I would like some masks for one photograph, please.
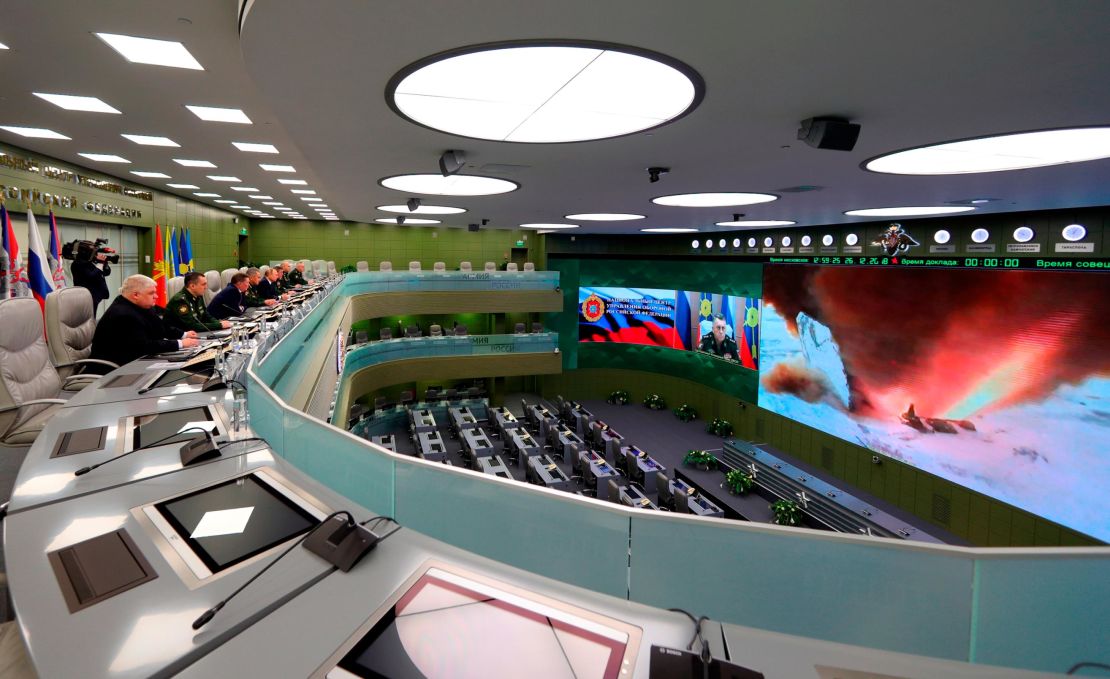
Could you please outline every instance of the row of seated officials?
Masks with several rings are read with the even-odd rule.
[[[467,325],[454,322],[452,328],[445,331],[440,324],[430,324],[427,335],[431,337],[456,336],[464,336],[468,334]],[[405,328],[403,336],[407,338],[417,338],[425,336],[422,330],[417,324],[411,324]],[[363,344],[369,342],[369,332],[362,330],[353,331],[354,344]],[[379,330],[379,340],[389,340],[394,338],[393,328],[386,325]],[[525,323],[517,322],[514,329],[514,334],[527,334],[527,327]],[[531,333],[541,333],[545,331],[542,323],[533,321]]]
[[[531,262],[524,263],[521,270],[515,262],[507,262],[504,269],[509,272],[515,272],[519,271],[530,272],[535,271],[535,265]],[[368,262],[364,260],[356,262],[356,270],[360,272],[366,272],[370,271]],[[391,261],[381,261],[379,265],[379,271],[395,271]],[[446,265],[442,260],[433,263],[433,272],[447,272]],[[472,272],[473,268],[470,261],[460,261],[458,271]],[[422,271],[421,261],[409,261],[408,271]],[[492,261],[484,263],[484,272],[492,272],[497,271],[497,265]]]

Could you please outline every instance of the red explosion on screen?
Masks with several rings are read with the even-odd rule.
[[[767,266],[764,279],[764,300],[786,319],[789,329],[797,335],[796,317],[801,311],[828,327],[838,346],[848,380],[851,412],[874,417],[895,417],[913,403],[918,414],[934,417],[963,418],[1020,403],[1041,400],[1062,384],[1075,384],[1091,376],[1110,374],[1110,276],[1104,274],[1021,271],[940,270],[901,268],[834,268]],[[800,366],[788,365],[763,377],[764,386],[812,401],[825,397],[817,392],[822,383],[796,370]]]

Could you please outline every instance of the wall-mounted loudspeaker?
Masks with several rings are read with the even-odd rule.
[[[829,117],[816,117],[802,121],[796,137],[808,145],[815,148],[846,151],[851,151],[856,143],[861,129],[860,125],[851,123],[844,119]]]

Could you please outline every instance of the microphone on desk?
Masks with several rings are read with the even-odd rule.
[[[132,450],[99,463],[81,468],[74,472],[74,476],[81,476],[86,474],[99,467],[140,451],[154,447],[161,444],[166,441],[189,431],[196,431],[204,433],[208,439],[213,437],[208,430],[201,427],[188,427],[150,443],[139,447]]]

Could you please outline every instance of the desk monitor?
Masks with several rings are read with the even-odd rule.
[[[201,580],[231,568],[306,532],[318,524],[327,514],[296,489],[267,470],[259,470],[254,472],[144,506],[140,509],[197,579]]]
[[[642,632],[638,627],[505,583],[432,562],[421,567],[312,676],[317,679],[350,679],[354,677],[373,677],[437,679],[449,677],[504,677],[604,679],[632,676]]]
[[[173,436],[174,433],[192,427],[206,429],[216,436],[227,434],[227,426],[222,417],[213,406],[208,405],[123,418],[121,424],[124,435],[119,437],[123,442],[124,448],[121,452],[130,451],[166,438],[160,445],[178,444],[201,437],[203,434],[195,430]]]

